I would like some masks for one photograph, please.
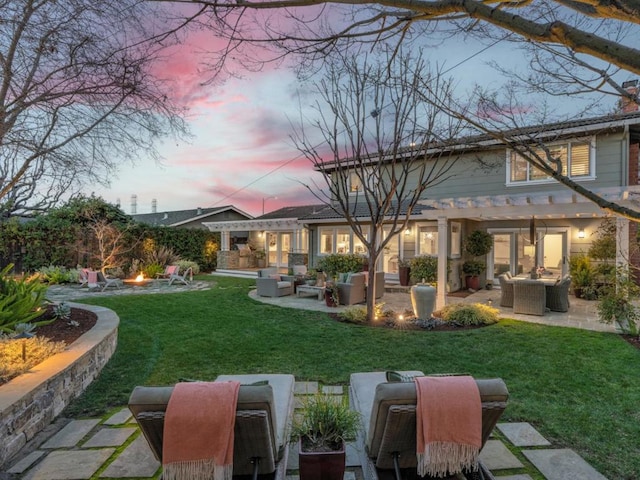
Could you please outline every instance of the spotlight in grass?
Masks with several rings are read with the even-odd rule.
[[[400,314],[399,314],[397,318],[399,322],[400,321],[403,321],[404,319],[404,315]]]

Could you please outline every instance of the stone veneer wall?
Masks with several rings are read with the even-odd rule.
[[[217,255],[217,269],[239,269],[239,251],[235,250],[228,250],[226,251],[219,251]]]
[[[83,335],[65,350],[33,368],[29,373],[16,378],[0,387],[0,463],[0,467],[9,461],[30,440],[40,431],[52,422],[72,400],[80,395],[98,375],[116,349],[119,318],[113,311],[102,307],[74,304],[70,304],[76,308],[83,308],[97,313],[98,319],[95,326]]]
[[[288,256],[288,264],[290,268],[294,265],[308,265],[308,254],[304,253],[289,253]]]

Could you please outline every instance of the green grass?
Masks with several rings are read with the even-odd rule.
[[[616,335],[505,320],[485,328],[461,332],[402,331],[338,323],[322,313],[280,308],[253,301],[246,295],[253,281],[219,277],[213,290],[163,295],[117,296],[91,299],[86,302],[114,309],[120,317],[118,349],[100,376],[79,399],[67,409],[66,414],[73,416],[101,414],[113,406],[126,404],[129,394],[136,385],[170,385],[182,378],[210,380],[221,374],[240,373],[293,373],[298,380],[315,380],[329,384],[347,384],[351,372],[398,369],[417,369],[428,373],[466,372],[478,377],[502,377],[509,388],[510,400],[503,419],[529,422],[558,448],[573,448],[597,469],[611,479],[633,479],[640,471],[640,352]]]

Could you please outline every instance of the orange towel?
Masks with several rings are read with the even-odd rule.
[[[165,418],[163,436],[163,480],[231,480],[233,469],[233,453],[235,414],[240,383],[233,381],[227,382],[198,382],[178,383],[175,387],[168,403]]]
[[[424,377],[415,377],[417,396],[417,447],[418,475],[443,476],[458,473],[464,470],[478,470],[478,456],[481,447],[482,425],[482,411],[480,395],[475,380],[469,376]]]

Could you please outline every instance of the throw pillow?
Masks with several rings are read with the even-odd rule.
[[[394,371],[386,371],[386,381],[390,383],[405,382],[413,382],[416,376],[412,375],[409,375]]]
[[[281,275],[277,274],[270,274],[268,277],[268,278],[278,280],[276,281],[281,281]]]

